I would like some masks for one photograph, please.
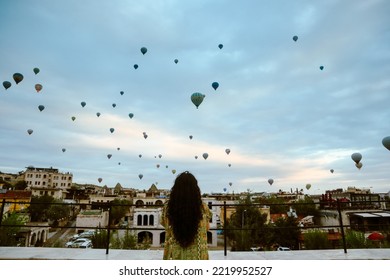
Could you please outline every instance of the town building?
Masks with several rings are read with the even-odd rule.
[[[71,173],[67,172],[64,173],[55,168],[49,167],[51,168],[37,168],[29,165],[24,173],[24,180],[26,181],[28,189],[39,188],[57,188],[65,190],[72,186],[73,175]]]

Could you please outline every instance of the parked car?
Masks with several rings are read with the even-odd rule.
[[[279,247],[278,246],[277,251],[291,251],[291,249],[287,247]]]
[[[73,241],[70,241],[65,244],[66,247],[71,248],[91,248],[92,246],[92,241],[90,239],[84,238],[79,238]]]
[[[95,230],[87,230],[89,231],[85,231],[79,234],[78,233],[79,238],[92,238],[90,237],[94,236],[95,232]]]

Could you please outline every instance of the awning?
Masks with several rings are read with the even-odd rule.
[[[357,216],[367,218],[377,218],[380,216],[376,215],[375,215],[371,213],[354,213],[350,215],[355,216]]]
[[[390,217],[390,212],[374,212],[376,213],[371,213],[377,215],[381,217]]]

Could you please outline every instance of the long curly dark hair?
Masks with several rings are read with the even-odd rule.
[[[197,180],[192,174],[187,171],[178,175],[171,190],[168,205],[167,214],[169,222],[172,227],[174,236],[178,243],[184,248],[192,244],[195,238],[202,215],[202,204],[200,188],[199,188]]]

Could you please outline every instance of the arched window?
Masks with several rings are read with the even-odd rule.
[[[142,215],[139,214],[137,217],[137,226],[141,226],[142,224]]]
[[[149,216],[145,215],[143,217],[143,225],[146,225],[144,226],[148,225],[148,217]]]
[[[153,227],[154,223],[154,217],[155,216],[151,215],[149,217],[149,225],[152,225]]]
[[[141,200],[137,200],[136,202],[136,206],[139,207],[143,206],[144,204],[145,203]]]

